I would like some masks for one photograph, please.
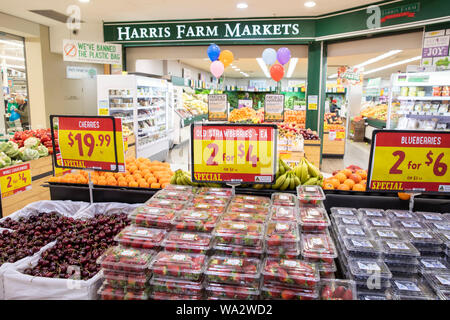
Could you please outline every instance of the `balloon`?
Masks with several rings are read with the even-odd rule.
[[[283,78],[284,74],[284,68],[282,65],[278,64],[274,64],[270,69],[271,78],[277,82],[281,80]]]
[[[277,52],[272,48],[267,48],[263,51],[262,58],[267,65],[271,65],[275,63],[277,59]]]
[[[207,52],[209,58],[212,62],[217,60],[219,58],[221,50],[220,49],[216,44],[212,44],[208,47]]]
[[[284,47],[279,49],[278,48],[277,55],[277,60],[278,60],[280,64],[284,65],[285,64],[289,61],[291,57],[291,53],[289,49]]]
[[[223,74],[224,70],[224,66],[222,62],[217,60],[213,62],[212,62],[210,66],[210,70],[214,77],[218,78]]]
[[[234,58],[233,54],[231,51],[227,50],[223,50],[220,54],[219,59],[223,64],[225,68],[227,67],[233,62]]]

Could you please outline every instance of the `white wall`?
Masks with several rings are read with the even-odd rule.
[[[103,42],[103,27],[102,23],[81,23],[80,28],[75,36],[72,31],[62,24],[55,26],[50,27],[50,51],[53,53],[58,53],[62,54],[62,44],[64,39],[80,40],[98,42]],[[80,18],[83,19],[83,17]]]

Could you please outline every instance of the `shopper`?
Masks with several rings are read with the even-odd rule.
[[[28,105],[28,104],[26,100],[22,95],[18,95],[15,100],[17,105],[17,107],[16,112],[20,115],[22,126],[24,129],[28,129],[29,125]]]
[[[337,104],[337,100],[333,99],[330,107],[330,112],[332,113],[336,113],[336,115],[339,110],[339,108]]]

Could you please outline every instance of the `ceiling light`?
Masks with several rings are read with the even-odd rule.
[[[0,40],[0,43],[2,43],[15,46],[22,47],[23,47],[23,43],[21,42],[10,41],[4,40]]]
[[[292,75],[294,71],[298,61],[298,58],[292,58],[289,63],[288,71],[287,74],[287,78],[291,78]]]
[[[25,69],[25,67],[23,66],[18,65],[14,65],[6,64],[6,67],[9,68],[14,68]]]
[[[388,52],[374,58],[368,60],[362,63],[355,66],[354,67],[354,68],[359,69],[370,64],[372,64],[379,61],[391,56],[395,55],[403,51],[401,50],[392,50]]]
[[[239,68],[235,68],[236,71],[240,71],[240,69]]]
[[[246,3],[239,3],[235,6],[239,9],[246,9],[248,6],[248,4]]]
[[[336,74],[334,74],[328,77],[330,79],[337,78],[338,76],[337,72]]]
[[[304,3],[304,6],[310,8],[317,6],[315,5],[317,4],[313,1],[308,1]]]
[[[365,75],[377,72],[383,70],[391,68],[397,66],[405,64],[419,60],[423,57],[421,56],[416,56],[416,57],[404,60],[377,68],[364,72]]]
[[[270,78],[270,74],[268,69],[263,59],[261,58],[256,58],[257,61],[260,67],[264,73],[267,78]]]
[[[18,57],[10,56],[0,55],[0,59],[1,58],[12,60],[20,61],[24,61],[26,60],[22,57]]]
[[[78,0],[79,2],[84,3],[88,3],[91,1],[89,0]]]

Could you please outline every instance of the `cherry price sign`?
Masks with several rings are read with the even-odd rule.
[[[192,176],[192,180],[196,182],[235,183],[246,183],[263,184],[272,183],[274,179],[276,171],[276,125],[242,125],[217,124],[213,125],[193,124],[191,128]]]
[[[405,131],[399,130],[376,130],[373,134],[373,141],[369,169],[368,187],[372,190],[411,191],[424,192],[450,192],[450,132]]]
[[[56,165],[65,168],[92,169],[107,171],[124,171],[124,153],[121,120],[110,117],[53,116],[58,118],[58,132],[57,136],[59,141],[60,153],[60,158]]]

